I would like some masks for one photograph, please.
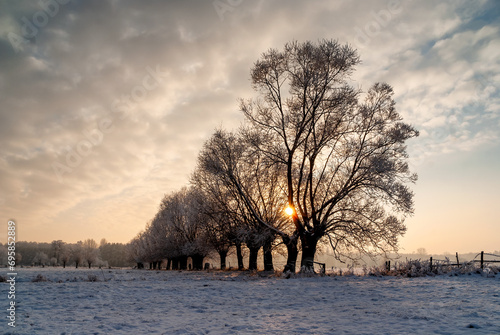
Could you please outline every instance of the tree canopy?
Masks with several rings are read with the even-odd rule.
[[[366,92],[352,86],[350,77],[360,60],[355,49],[331,40],[324,40],[317,42],[288,42],[282,50],[271,49],[262,54],[250,71],[252,86],[257,96],[240,100],[240,108],[246,120],[238,131],[230,132],[219,129],[207,141],[200,152],[192,183],[207,205],[198,208],[212,220],[204,220],[214,233],[214,221],[218,224],[217,231],[228,240],[222,250],[233,244],[245,243],[251,250],[263,246],[270,251],[277,236],[287,248],[288,256],[286,270],[295,271],[298,252],[302,251],[301,269],[307,271],[313,268],[314,256],[319,242],[328,242],[338,258],[351,255],[353,251],[364,253],[381,253],[397,250],[397,241],[406,231],[403,219],[413,213],[413,194],[408,185],[417,181],[417,176],[409,171],[406,141],[418,135],[418,131],[404,121],[396,110],[392,86],[385,83],[375,83]],[[289,208],[291,219],[283,210]]]

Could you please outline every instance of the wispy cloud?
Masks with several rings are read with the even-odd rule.
[[[446,152],[466,152],[485,145],[498,145],[499,107],[499,15],[491,15],[496,1],[467,2],[463,1],[401,1],[396,9],[387,1],[360,2],[356,1],[257,1],[220,1],[231,6],[221,15],[212,1],[144,1],[72,1],[60,3],[53,16],[36,2],[5,1],[0,8],[0,156],[1,212],[20,221],[20,238],[46,240],[60,236],[70,241],[87,237],[128,240],[151,218],[162,195],[185,184],[202,143],[216,126],[237,127],[243,118],[237,109],[237,97],[250,97],[249,69],[262,52],[271,47],[281,48],[289,40],[335,38],[358,47],[363,63],[353,77],[363,89],[375,81],[386,81],[395,87],[399,110],[423,135],[409,145],[415,164],[424,164],[428,158]],[[77,152],[80,144],[81,161],[59,178],[53,167],[55,162],[67,165],[66,158],[71,149]],[[111,119],[111,129],[99,142],[97,132],[105,119]],[[154,81],[149,71],[158,67],[164,75],[159,83]],[[9,39],[13,32],[25,40],[17,49]],[[29,34],[24,18],[38,26],[36,34]],[[94,134],[96,143],[90,147],[84,143],[91,141],[88,134]],[[43,15],[37,12],[46,12],[47,22],[42,25]],[[359,30],[368,37],[361,41]]]

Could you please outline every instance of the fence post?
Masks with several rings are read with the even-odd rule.
[[[480,261],[481,269],[483,269],[484,263],[484,251],[481,251],[481,259]]]
[[[430,269],[432,272],[432,261],[433,259],[431,255],[430,260]]]
[[[456,252],[457,267],[461,266],[460,265],[459,261],[458,252]]]

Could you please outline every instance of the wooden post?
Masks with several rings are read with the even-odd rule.
[[[483,269],[484,263],[484,251],[481,251],[481,256],[480,263],[481,269]]]
[[[433,259],[431,255],[430,260],[430,269],[432,272],[432,261]]]
[[[460,266],[458,254],[458,252],[456,252],[456,256],[457,264],[458,268]]]

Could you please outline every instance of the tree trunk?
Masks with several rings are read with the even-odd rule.
[[[264,271],[274,271],[273,263],[272,248],[272,241],[269,241],[264,244],[263,249],[263,251]]]
[[[296,271],[296,265],[298,254],[298,245],[297,247],[298,242],[297,238],[294,234],[294,236],[290,237],[287,236],[283,237],[283,241],[287,248],[287,262],[286,264],[283,272],[288,272],[295,273]]]
[[[301,239],[302,251],[301,268],[300,272],[314,272],[314,258],[318,241],[317,236],[307,232],[301,235]]]
[[[187,270],[187,265],[188,257],[186,256],[183,256],[179,257],[179,269],[182,270]]]
[[[65,268],[66,264],[65,260],[64,262],[63,260],[63,268]]]
[[[196,254],[191,256],[193,268],[193,270],[203,270],[203,264],[204,256],[199,254]]]
[[[170,270],[172,262],[172,261],[169,257],[167,260],[166,270]]]
[[[220,257],[220,268],[221,270],[225,270],[226,268],[226,259],[228,251],[227,250],[223,250],[218,252]]]
[[[257,270],[257,266],[258,254],[260,247],[250,247],[249,250],[250,250],[249,261],[249,270]]]
[[[172,270],[178,270],[179,266],[179,259],[176,257],[172,259]]]
[[[238,270],[240,270],[240,271],[244,269],[243,258],[241,243],[237,243],[236,245],[236,249],[238,265]]]

